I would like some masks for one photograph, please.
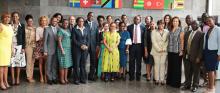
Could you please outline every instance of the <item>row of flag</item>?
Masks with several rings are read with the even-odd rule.
[[[71,0],[69,1],[69,5],[70,7],[83,8],[122,8],[122,0]]]
[[[184,9],[184,0],[133,0],[133,7],[136,9]],[[122,0],[71,0],[69,1],[69,5],[70,7],[81,8],[122,8]]]
[[[134,0],[133,3],[134,8],[137,9],[184,9],[184,0]]]

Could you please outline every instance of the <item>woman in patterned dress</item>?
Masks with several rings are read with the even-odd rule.
[[[119,53],[118,46],[120,41],[120,37],[119,33],[117,33],[116,29],[116,25],[115,23],[111,23],[110,26],[110,30],[104,34],[104,41],[103,39],[105,47],[103,55],[103,60],[102,69],[102,73],[103,71],[105,75],[105,79],[106,83],[110,78],[112,82],[113,81],[114,81],[116,75],[119,71]]]
[[[12,15],[12,22],[11,26],[12,26],[14,32],[13,41],[13,50],[11,50],[15,53],[12,54],[11,63],[10,68],[11,66],[11,73],[12,81],[12,85],[19,85],[20,83],[20,69],[21,67],[25,67],[26,65],[24,50],[25,46],[25,25],[20,23],[19,18],[19,13],[17,12],[13,12]],[[16,72],[16,77],[15,74],[15,70]]]
[[[46,78],[45,63],[46,59],[44,55],[43,54],[43,38],[44,28],[48,26],[48,18],[45,16],[41,16],[39,19],[39,27],[36,28],[36,48],[34,53],[35,57],[35,60],[36,58],[39,62],[40,79],[41,84],[42,83],[46,82],[47,79]]]
[[[58,38],[58,52],[57,50],[58,54],[59,66],[60,71],[59,69],[60,77],[60,82],[61,84],[65,84],[69,82],[67,78],[68,74],[68,68],[72,66],[72,61],[71,46],[71,33],[68,28],[68,24],[69,24],[68,20],[64,19],[62,25],[63,26],[59,29],[58,30],[58,34],[57,32]]]

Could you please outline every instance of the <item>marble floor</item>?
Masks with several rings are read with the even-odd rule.
[[[152,81],[148,82],[147,82],[145,78],[141,78],[141,81],[128,81],[130,80],[125,81],[119,80],[120,81],[110,82],[106,82],[108,83],[99,80],[95,82],[88,81],[88,83],[86,84],[76,85],[72,84],[62,85],[59,84],[55,85],[51,85],[39,83],[39,71],[35,69],[35,71],[34,75],[37,82],[32,84],[26,82],[28,81],[25,80],[25,73],[24,69],[21,73],[22,73],[21,78],[21,84],[18,86],[13,86],[13,87],[9,89],[4,91],[0,90],[0,93],[191,93],[191,91],[183,91],[180,89],[170,87],[165,85],[166,86],[164,86],[158,85],[160,86],[155,85]],[[217,81],[216,89],[216,93],[220,93],[220,81]],[[205,88],[199,88],[199,90],[195,93],[203,93],[205,90]],[[145,73],[145,67],[143,63],[142,72],[143,73]],[[184,81],[184,73],[182,76],[182,81]],[[87,66],[87,71],[89,67],[89,63]]]
[[[183,91],[179,89],[170,87],[168,86],[160,86],[162,85],[157,86],[152,83],[154,82],[148,82],[143,79],[139,82],[137,81],[133,81],[131,82],[127,80],[128,81],[122,81],[108,82],[106,83],[101,81],[93,82],[89,82],[86,84],[76,85],[72,84],[62,85],[59,84],[55,85],[50,85],[44,84],[37,82],[32,84],[26,83],[28,82],[23,82],[18,86],[13,86],[13,87],[9,89],[4,91],[0,90],[0,93],[191,93],[191,91]],[[216,88],[216,93],[220,93],[220,81],[218,81]],[[203,93],[205,89],[206,88],[198,88],[200,89],[196,92],[199,93]]]

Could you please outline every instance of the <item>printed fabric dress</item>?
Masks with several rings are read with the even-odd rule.
[[[102,65],[103,61],[102,63],[103,59],[103,54],[105,47],[106,46],[102,43],[101,42],[102,41],[103,41],[104,36],[105,32],[101,32],[100,35],[100,42],[101,44],[100,45],[100,49],[98,59],[98,71],[97,76],[100,77],[101,77],[102,67]]]
[[[110,32],[106,32],[104,35],[104,40],[105,38],[107,45],[108,43],[108,46],[112,48],[112,52],[108,52],[110,51],[106,48],[104,49],[103,56],[102,72],[119,72],[119,53],[118,46],[116,46],[117,42],[121,41],[120,40],[120,36],[116,31],[112,33]]]
[[[68,68],[72,66],[72,61],[71,46],[71,34],[69,30],[65,31],[65,30],[61,28],[59,29],[58,30],[58,34],[57,32],[58,37],[61,37],[62,39],[62,46],[64,50],[65,54],[63,55],[60,49],[59,47],[57,53],[58,53],[59,67],[62,68]]]

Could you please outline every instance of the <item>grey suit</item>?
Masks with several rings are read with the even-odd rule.
[[[56,80],[57,78],[57,63],[58,65],[56,52],[57,46],[57,29],[58,29],[56,26],[56,30],[53,31],[52,26],[48,26],[50,27],[45,28],[44,35],[44,53],[45,53],[49,54],[47,55],[46,70],[46,74],[48,78],[48,80]]]
[[[196,63],[196,60],[197,58],[201,60],[202,56],[203,44],[203,39],[204,33],[202,33],[202,32],[198,30],[195,34],[191,41],[191,44],[190,49],[188,46],[188,41],[190,37],[190,35],[192,32],[193,31],[189,31],[185,33],[184,40],[184,56],[183,56],[185,71],[185,79],[186,77],[185,86],[187,87],[191,86],[192,79],[193,79],[193,83],[192,86],[194,87],[198,87],[199,83],[200,69],[200,63]],[[187,49],[189,48],[189,50]]]
[[[99,35],[97,22],[96,24],[93,20],[92,25],[91,27],[90,25],[87,20],[86,22],[85,20],[85,24],[84,24],[85,26],[89,31],[88,30],[89,34],[89,38],[90,42],[89,47],[90,45],[89,50],[90,51],[88,51],[90,55],[90,69],[89,76],[89,80],[94,80],[97,74],[96,75],[97,70],[97,66],[96,51],[96,47],[98,46],[99,40]]]

